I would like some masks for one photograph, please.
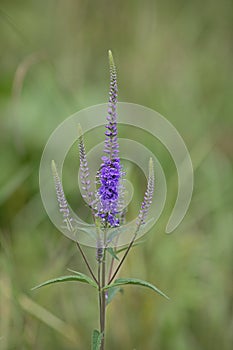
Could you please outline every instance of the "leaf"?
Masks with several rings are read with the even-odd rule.
[[[101,342],[103,337],[103,333],[101,333],[97,330],[94,330],[92,336],[92,346],[91,350],[99,350],[101,346]]]
[[[114,250],[112,247],[110,247],[106,249],[109,254],[115,259],[119,261],[119,259]]]
[[[106,305],[110,304],[110,303],[116,295],[119,292],[123,293],[123,289],[120,287],[113,287],[109,289],[108,288],[107,301]]]
[[[32,288],[31,290],[34,290],[42,287],[48,285],[56,283],[72,281],[74,281],[86,283],[93,286],[93,287],[98,288],[97,284],[89,277],[81,273],[75,271],[76,275],[71,275],[63,276],[49,280],[38,285]]]
[[[120,278],[116,280],[115,281],[114,283],[103,288],[103,290],[107,290],[113,287],[130,284],[142,286],[146,287],[151,289],[162,296],[169,300],[169,297],[156,287],[150,283],[149,282],[138,279],[132,278]]]
[[[79,272],[72,269],[67,268],[69,269],[67,270],[76,274],[76,275],[82,277],[80,278],[85,278],[87,282],[85,283],[88,283],[92,285],[97,288],[98,287],[96,283],[93,279],[88,276],[84,274]]]

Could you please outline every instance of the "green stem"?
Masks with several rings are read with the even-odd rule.
[[[110,281],[112,272],[113,271],[114,261],[114,257],[111,258],[111,263],[109,271],[108,282]]]
[[[77,241],[76,244],[83,258],[90,273],[93,278],[98,285],[99,285],[98,282],[98,281],[95,276],[93,271],[92,270],[92,269],[82,249],[79,243]]]
[[[139,230],[139,227],[138,227],[128,247],[119,264],[116,269],[114,273],[108,282],[108,285],[110,285],[115,278],[121,267],[129,252],[136,238],[138,230]]]
[[[101,294],[101,318],[102,322],[101,327],[101,333],[103,334],[101,346],[100,350],[104,350],[105,342],[105,327],[106,309],[106,291],[102,290],[105,286],[105,282],[106,266],[106,249],[104,248],[103,258],[101,263],[102,265],[102,276],[101,285],[102,289]]]
[[[101,292],[102,294],[101,289],[101,264],[99,261],[98,266],[98,287],[99,285],[98,289],[99,303],[99,317],[100,327],[100,331],[101,331],[103,326],[102,325],[102,299]]]
[[[112,271],[113,271],[114,263],[115,258],[113,257],[112,256],[111,263],[109,271],[108,282],[108,284],[111,279]],[[117,250],[116,247],[118,243],[119,237],[119,235],[118,235],[115,242],[114,252],[116,253]]]

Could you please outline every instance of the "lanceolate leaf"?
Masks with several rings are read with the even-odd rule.
[[[101,343],[103,336],[104,335],[97,330],[94,330],[92,336],[92,348],[90,349],[95,350],[99,350],[101,346]]]
[[[150,283],[149,282],[138,279],[132,278],[120,278],[116,280],[115,281],[114,283],[103,288],[105,290],[107,290],[113,287],[130,284],[135,285],[143,286],[153,290],[154,291],[164,297],[169,300],[169,297],[156,287]]]
[[[79,282],[86,283],[93,286],[93,287],[97,288],[97,284],[89,277],[83,274],[79,273],[76,274],[78,275],[72,275],[64,276],[52,279],[38,285],[31,289],[33,290],[46,286],[52,284],[64,282],[73,281]]]
[[[99,288],[98,287],[95,281],[90,277],[84,274],[74,270],[68,268],[68,272],[69,271],[80,277],[80,278],[84,278],[85,280],[84,282],[83,280],[84,284],[86,280],[86,283],[87,283],[94,286],[95,288]]]

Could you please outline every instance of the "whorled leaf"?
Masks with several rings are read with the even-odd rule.
[[[169,297],[155,286],[150,283],[149,282],[134,278],[118,278],[120,279],[116,279],[114,283],[103,288],[103,290],[107,290],[113,287],[118,287],[118,286],[130,284],[135,285],[146,287],[153,290],[154,291],[160,295],[164,297],[169,300]]]

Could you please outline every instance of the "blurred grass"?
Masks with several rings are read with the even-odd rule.
[[[129,287],[108,308],[107,349],[218,350],[231,350],[233,342],[233,292],[232,175],[233,51],[232,41],[233,27],[233,5],[231,1],[146,1],[93,2],[89,1],[3,1],[0,10],[0,58],[1,62],[0,101],[0,169],[0,345],[0,349],[90,349],[90,333],[97,324],[96,296],[86,287],[68,284],[31,293],[30,288],[41,281],[65,273],[68,266],[85,272],[85,268],[73,244],[55,230],[44,211],[38,191],[38,168],[44,145],[51,132],[63,119],[80,109],[98,103],[106,102],[108,91],[107,49],[112,48],[118,68],[120,100],[142,104],[155,109],[169,119],[182,135],[190,151],[195,170],[195,188],[189,212],[173,236],[164,236],[163,231],[176,195],[176,178],[175,167],[165,149],[148,135],[137,133],[138,140],[147,144],[158,156],[164,168],[168,183],[168,198],[165,212],[144,243],[133,250],[121,274],[146,279],[157,285],[171,297],[172,301],[167,302],[143,290]],[[120,131],[122,135],[134,138],[134,131],[130,129]],[[136,196],[141,197],[140,183]],[[88,256],[94,252],[88,248]]]

